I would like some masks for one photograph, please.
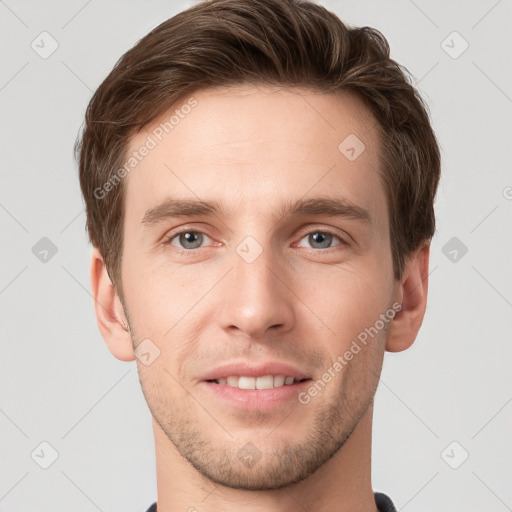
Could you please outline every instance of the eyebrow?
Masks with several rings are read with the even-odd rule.
[[[372,225],[372,218],[367,210],[344,199],[318,197],[305,200],[287,201],[283,203],[277,213],[278,217],[295,216],[309,216],[322,215],[348,218],[360,221],[368,225]],[[222,203],[213,200],[209,201],[204,200],[167,198],[160,204],[147,210],[141,222],[144,227],[153,226],[165,220],[183,217],[227,215],[227,210]]]

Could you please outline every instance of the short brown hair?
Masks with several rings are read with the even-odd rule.
[[[143,38],[116,63],[115,67],[95,92],[87,108],[84,127],[75,145],[75,153],[79,163],[80,184],[86,205],[88,233],[92,244],[100,250],[113,283],[122,297],[121,270],[124,213],[125,179],[99,199],[97,192],[123,165],[131,137],[185,96],[210,87],[249,84],[263,84],[302,88],[323,93],[353,92],[367,105],[378,122],[381,141],[382,176],[388,203],[394,276],[398,280],[402,275],[406,258],[426,240],[430,240],[435,232],[434,200],[440,174],[440,151],[427,112],[427,107],[413,86],[408,71],[390,58],[389,44],[380,32],[368,27],[350,27],[323,7],[304,0],[216,0],[198,4],[162,23]]]

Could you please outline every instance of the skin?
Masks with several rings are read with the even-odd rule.
[[[194,507],[200,512],[224,510],[266,511],[376,511],[371,482],[371,441],[373,402],[385,351],[404,351],[414,342],[426,309],[429,245],[427,241],[408,260],[401,280],[394,280],[386,197],[380,174],[380,145],[375,119],[358,98],[347,93],[337,96],[296,89],[248,86],[210,89],[194,93],[198,105],[127,175],[122,270],[123,302],[110,281],[100,251],[92,249],[91,280],[99,329],[113,355],[123,361],[135,360],[134,348],[148,337],[161,353],[148,367],[137,360],[140,382],[153,419],[157,467],[158,511],[182,511]],[[208,393],[200,379],[208,371],[229,361],[281,361],[300,368],[317,381],[358,336],[397,301],[403,309],[305,406],[295,397],[278,408],[242,410]],[[169,218],[149,227],[141,224],[146,211],[169,197],[221,201],[228,211],[210,215]],[[282,202],[320,198],[343,199],[367,211],[372,222],[342,216],[281,214]],[[349,161],[337,148],[349,134],[356,134],[367,148],[355,161]],[[250,264],[235,250],[248,235],[254,238],[263,252]],[[250,442],[262,456],[251,468],[241,462],[236,454]],[[141,146],[149,133],[171,114],[167,113],[131,139],[131,151]],[[207,235],[193,247],[176,234],[177,228]],[[308,235],[332,232],[324,247]]]

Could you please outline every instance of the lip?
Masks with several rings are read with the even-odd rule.
[[[287,404],[297,402],[299,393],[305,390],[311,383],[310,379],[304,381],[275,388],[256,390],[251,390],[241,389],[222,384],[204,381],[200,383],[214,399],[219,399],[228,404],[242,410],[269,410],[279,408],[280,411]]]
[[[299,369],[288,364],[275,361],[270,361],[256,364],[242,361],[222,365],[210,371],[199,379],[205,381],[217,379],[230,376],[243,376],[258,377],[268,375],[282,375],[286,377],[291,376],[298,380],[306,379],[310,379],[311,375]]]
[[[257,364],[242,361],[222,365],[206,373],[201,379],[201,383],[213,399],[219,399],[223,402],[242,410],[271,410],[297,401],[299,393],[310,385],[312,376],[304,371],[288,364],[275,361],[268,361]],[[230,376],[243,376],[258,377],[266,375],[282,375],[304,381],[274,388],[254,390],[241,389],[223,384],[219,384],[209,381]]]

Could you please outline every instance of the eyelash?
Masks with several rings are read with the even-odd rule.
[[[210,238],[206,233],[197,229],[183,229],[183,230],[173,233],[165,238],[164,245],[172,245],[174,249],[179,255],[192,255],[203,247],[201,247],[194,249],[186,249],[175,246],[171,243],[174,239],[184,233],[193,233],[202,234]],[[340,243],[335,246],[322,249],[308,248],[316,252],[327,252],[341,246],[345,246],[349,245],[340,235],[328,229],[314,229],[309,231],[302,233],[298,243],[307,236],[311,234],[318,233],[327,234],[332,236],[337,239]]]

